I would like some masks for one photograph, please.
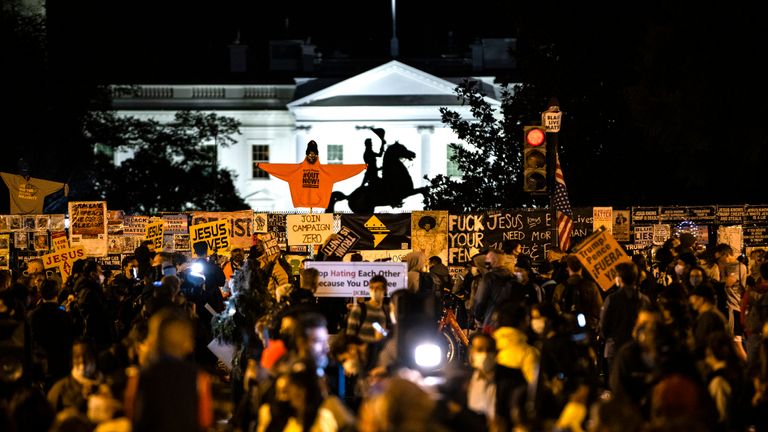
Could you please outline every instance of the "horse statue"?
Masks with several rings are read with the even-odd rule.
[[[347,200],[350,209],[355,213],[373,213],[376,206],[390,206],[394,208],[402,207],[404,198],[420,193],[423,195],[428,193],[429,187],[414,188],[412,179],[401,159],[413,160],[417,155],[398,142],[396,142],[388,146],[383,156],[382,167],[382,179],[377,177],[371,181],[360,186],[347,196],[347,195],[339,191],[334,191],[331,195],[330,202],[326,212],[332,214],[336,202]]]

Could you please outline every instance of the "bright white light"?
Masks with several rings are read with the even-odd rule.
[[[423,367],[434,367],[440,364],[442,357],[442,353],[440,347],[433,343],[422,343],[415,348],[415,361],[418,366]]]
[[[203,266],[200,262],[196,262],[191,265],[191,273],[194,275],[202,275],[203,270]]]
[[[577,320],[579,327],[580,327],[584,328],[586,325],[586,319],[584,314],[583,313],[579,313],[577,316]]]

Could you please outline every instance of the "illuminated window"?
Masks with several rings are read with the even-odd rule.
[[[327,147],[327,158],[328,164],[343,164],[343,145],[337,144],[329,144]]]
[[[269,178],[269,174],[263,170],[257,167],[257,164],[263,162],[269,162],[269,145],[260,144],[252,145],[252,178],[256,179],[265,178]]]

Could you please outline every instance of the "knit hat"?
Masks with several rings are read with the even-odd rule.
[[[310,152],[314,152],[315,154],[319,154],[317,143],[313,140],[310,140],[307,145],[306,151],[305,154],[309,154]]]

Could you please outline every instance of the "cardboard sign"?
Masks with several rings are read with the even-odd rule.
[[[86,251],[81,245],[76,247],[59,250],[53,253],[44,255],[42,256],[43,262],[45,268],[58,268],[62,277],[62,282],[65,282],[71,276],[72,266],[75,261],[86,258]]]
[[[342,227],[338,233],[336,238],[329,241],[320,251],[327,257],[331,257],[340,259],[344,257],[360,238],[358,234],[357,234],[348,227]]]
[[[287,241],[289,246],[296,245],[307,245],[322,244],[325,239],[333,233],[333,214],[329,213],[323,214],[311,214],[289,215],[286,218]]]
[[[216,252],[226,251],[230,249],[230,243],[229,239],[230,235],[229,230],[230,222],[227,220],[218,220],[216,221],[190,226],[190,244],[194,247],[195,243],[202,241],[206,242],[208,246],[208,256]]]
[[[387,288],[389,293],[399,289],[407,289],[407,264],[400,262],[348,262],[313,261],[305,263],[305,268],[316,268],[319,273],[319,284],[315,297],[364,297],[369,296],[369,280],[375,275],[383,275],[387,280]]]
[[[163,233],[164,221],[158,221],[147,224],[146,229],[146,233],[145,237],[147,241],[152,241],[154,246],[154,250],[159,251],[163,250]]]
[[[90,257],[106,256],[108,252],[107,233],[107,205],[106,201],[71,202],[67,205],[69,206],[70,227],[69,231],[70,237],[70,244],[74,246],[82,246]]]
[[[616,240],[606,231],[602,229],[583,241],[574,252],[579,260],[585,268],[603,290],[607,290],[614,284],[614,280],[617,274],[616,267],[619,264],[625,262],[631,262],[630,258],[620,246]]]

